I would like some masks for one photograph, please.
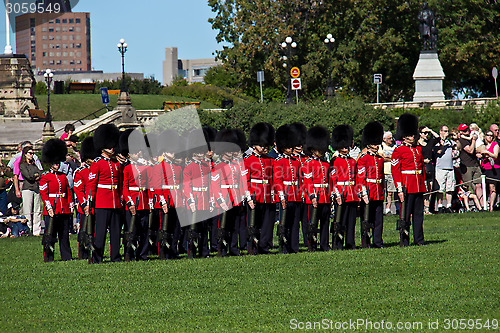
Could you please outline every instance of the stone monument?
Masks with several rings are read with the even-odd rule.
[[[137,119],[137,113],[134,107],[132,107],[131,99],[129,93],[126,91],[121,91],[117,103],[117,105],[114,110],[117,111],[121,111],[121,123],[117,125],[120,129],[124,129],[133,128],[140,126]]]
[[[421,102],[441,101],[445,99],[443,91],[443,81],[445,76],[437,54],[437,44],[438,30],[435,25],[435,19],[433,11],[430,9],[425,1],[418,16],[419,26],[419,37],[422,41],[423,45],[418,62],[413,75],[415,83],[415,93],[412,101]]]
[[[13,54],[4,54],[0,56],[0,116],[6,117],[23,118],[29,117],[29,109],[37,109],[37,104],[36,99],[34,95],[35,79],[29,60],[25,55]]]

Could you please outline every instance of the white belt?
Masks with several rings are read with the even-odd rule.
[[[162,189],[175,190],[179,189],[181,187],[178,185],[162,185]]]
[[[283,181],[283,184],[286,185],[290,186],[294,186],[298,185],[298,181]]]
[[[251,179],[251,183],[263,184],[267,184],[270,182],[267,180],[261,180],[255,179]]]
[[[118,188],[118,185],[110,185],[98,184],[97,186],[98,188],[109,189],[114,190]]]
[[[382,183],[382,180],[380,179],[366,179],[366,182],[371,183],[376,183],[374,184]]]
[[[221,188],[224,189],[237,189],[238,187],[238,185],[236,184],[232,185],[221,185]]]
[[[132,191],[144,191],[148,188],[144,187],[129,187],[129,190]]]
[[[62,198],[66,196],[66,193],[59,193],[57,194],[49,194],[49,197],[52,198]]]
[[[328,186],[328,184],[314,184],[314,187],[317,188],[327,188]]]
[[[204,192],[208,191],[208,187],[193,187],[193,191],[202,192]]]
[[[339,181],[341,182],[337,182],[337,186],[338,185],[344,186],[355,185],[355,182],[353,181]]]
[[[404,174],[409,174],[418,175],[422,174],[422,170],[402,170],[401,173]]]

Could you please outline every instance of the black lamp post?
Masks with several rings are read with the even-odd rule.
[[[53,79],[54,75],[50,69],[47,69],[45,73],[44,72],[44,77],[47,87],[48,98],[47,103],[47,112],[45,120],[44,129],[43,127],[42,137],[46,139],[48,139],[55,136],[54,129],[52,122],[52,118],[50,110],[50,100],[51,86]]]
[[[122,59],[122,80],[120,90],[122,91],[126,91],[127,89],[125,82],[125,73],[124,60],[124,56],[127,50],[128,45],[127,44],[123,38],[122,38],[118,44],[117,43],[118,51],[120,52]]]
[[[334,41],[335,43],[335,38],[333,38],[332,34],[328,34],[324,41],[328,48],[328,82],[325,94],[326,99],[334,97],[335,94],[333,84],[332,86],[331,71],[331,53],[333,45]]]
[[[284,61],[283,66],[287,72],[288,81],[287,88],[287,97],[285,101],[285,104],[291,104],[293,103],[293,99],[291,95],[291,80],[290,69],[287,68],[290,63],[291,66],[291,62],[292,52],[297,46],[297,43],[293,41],[291,37],[286,37],[285,41],[281,43],[281,45],[286,54],[286,55],[282,57],[283,61]]]

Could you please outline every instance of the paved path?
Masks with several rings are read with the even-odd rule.
[[[20,122],[11,121],[7,122],[0,122],[0,144],[16,144],[22,141],[28,140],[34,142],[41,138],[44,122]],[[54,121],[53,124],[55,130],[62,129],[69,121]],[[58,137],[63,133],[59,132],[55,135]]]

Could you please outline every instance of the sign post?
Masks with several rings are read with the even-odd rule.
[[[498,71],[496,67],[493,67],[492,71],[492,75],[494,79],[495,85],[496,98],[498,99],[498,90],[497,83]]]
[[[108,89],[107,87],[104,87],[100,88],[101,97],[102,99],[102,103],[106,105],[107,107],[107,103],[108,105],[110,101],[109,98]]]
[[[260,98],[261,104],[263,101],[263,92],[262,83],[264,80],[264,71],[257,71],[257,83],[258,81],[260,86],[260,90],[261,100]]]
[[[301,79],[299,78],[292,78],[291,81],[291,89],[296,91],[296,99],[298,105],[298,90],[302,89],[301,88]]]
[[[376,102],[378,105],[379,101],[379,86],[382,82],[382,74],[378,73],[376,74],[374,74],[374,82],[377,86],[377,91]]]

